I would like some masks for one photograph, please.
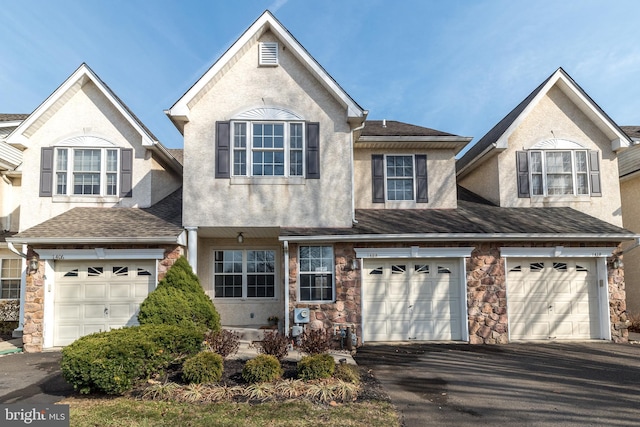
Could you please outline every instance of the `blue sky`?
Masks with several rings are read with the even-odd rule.
[[[184,0],[24,1],[3,2],[0,9],[0,113],[30,113],[83,62],[87,63],[135,113],[167,147],[181,148],[183,139],[162,111],[170,107],[215,61],[265,9],[269,9],[332,76],[369,114],[370,119],[398,120],[478,139],[560,66],[564,68],[619,125],[640,125],[640,2],[633,0],[566,0],[562,1],[468,0],[431,1],[427,0],[262,0],[194,1]]]

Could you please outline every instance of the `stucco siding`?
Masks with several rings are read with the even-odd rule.
[[[357,209],[378,209],[411,208],[424,209],[428,208],[441,209],[452,209],[457,207],[455,171],[455,159],[453,150],[426,150],[404,149],[400,150],[382,149],[375,150],[359,148],[355,150],[354,157],[355,183],[355,204]],[[401,202],[372,203],[372,173],[371,156],[374,154],[404,155],[427,154],[428,203]]]
[[[509,137],[508,148],[499,154],[498,169],[500,176],[500,206],[509,207],[539,207],[568,206],[615,225],[622,226],[621,203],[619,187],[617,158],[611,147],[611,143],[589,118],[558,88],[554,86],[524,118]],[[600,152],[600,177],[603,197],[575,196],[534,196],[530,198],[517,198],[516,151],[529,149],[537,143],[555,139],[553,138],[568,140],[580,144],[588,150],[596,150]]]
[[[29,138],[29,148],[24,151],[24,164],[31,165],[23,171],[23,186],[21,197],[21,208],[20,230],[24,230],[77,206],[106,207],[114,206],[133,207],[149,207],[152,195],[150,165],[147,156],[147,150],[142,147],[141,136],[129,123],[93,83],[89,81],[79,90],[62,102],[59,108],[53,107],[50,116]],[[103,197],[39,197],[41,147],[51,147],[67,139],[83,135],[99,137],[108,141],[117,147],[134,149],[133,170],[133,198]]]
[[[640,247],[631,248],[634,246],[634,242],[624,242],[623,247],[624,253],[623,257],[627,300],[627,311],[632,314],[636,315],[640,315]],[[640,175],[636,175],[635,177],[622,181],[620,185],[622,198],[623,226],[627,229],[640,234],[640,196]]]
[[[350,129],[346,119],[346,110],[318,82],[289,51],[280,46],[279,53],[280,65],[276,67],[258,67],[257,42],[235,57],[231,67],[218,77],[216,83],[191,107],[190,118],[184,129],[184,206],[190,207],[184,211],[184,225],[211,226],[347,226],[351,225],[351,179],[349,171],[350,145]],[[215,122],[229,120],[237,114],[257,107],[272,107],[285,108],[301,116],[306,121],[319,122],[320,136],[320,179],[288,178],[245,178],[215,179]],[[273,36],[269,32],[261,37],[260,41],[273,41]]]
[[[155,204],[169,195],[179,188],[182,184],[181,178],[174,173],[167,170],[155,160],[152,156],[149,160],[150,165],[151,183],[151,199],[150,201],[151,205]]]
[[[500,185],[498,165],[498,157],[494,156],[484,162],[463,178],[458,181],[459,185],[476,194],[498,205],[500,204]]]

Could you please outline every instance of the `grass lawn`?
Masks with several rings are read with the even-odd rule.
[[[377,427],[400,426],[398,415],[390,403],[381,401],[369,401],[331,406],[313,404],[305,401],[271,402],[258,404],[236,403],[214,403],[206,404],[135,400],[123,397],[111,398],[71,397],[59,403],[70,405],[70,426],[81,426],[119,427],[124,426],[175,426],[228,426],[259,427],[290,426],[358,426]]]

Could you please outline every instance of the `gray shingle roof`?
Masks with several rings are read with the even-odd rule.
[[[361,136],[457,136],[452,134],[429,128],[414,125],[392,120],[386,120],[385,122],[386,126],[383,126],[383,120],[366,120],[364,129],[362,129]]]
[[[633,139],[639,139],[640,137],[640,126],[620,126],[620,127],[626,135]]]
[[[593,236],[593,240],[602,240],[604,235],[610,236],[612,240],[623,240],[633,238],[632,232],[567,207],[541,208],[506,208],[471,202],[458,201],[458,209],[414,209],[410,210],[386,209],[356,210],[357,224],[350,228],[321,229],[307,228],[285,228],[280,235],[288,236],[343,235],[347,236],[362,235],[413,234],[444,234],[461,235],[468,234],[494,236],[496,240],[510,240],[504,236],[494,235],[546,235],[548,240],[554,240],[552,235],[557,234],[559,240],[566,239],[568,235],[582,236],[581,240]]]
[[[153,206],[145,209],[133,208],[103,208],[77,207],[19,233],[12,238],[18,241],[35,242],[69,242],[90,240],[96,242],[114,242],[123,243],[144,241],[149,242],[171,242],[176,240],[183,230],[181,226],[182,191],[181,188]]]
[[[21,121],[26,119],[29,115],[30,114],[16,114],[0,113],[0,122],[13,121]]]

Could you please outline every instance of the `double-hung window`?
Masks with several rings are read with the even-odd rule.
[[[290,176],[304,176],[304,149],[305,143],[304,126],[302,122],[276,122],[268,121],[262,122],[234,121],[232,129],[233,152],[232,156],[233,176],[279,176],[283,177]]]
[[[386,186],[387,192],[386,196],[388,201],[410,201],[414,200],[414,159],[412,155],[386,155]]]
[[[275,266],[275,251],[271,250],[216,250],[214,254],[214,286],[215,298],[241,299],[250,298],[274,298],[276,277]]]
[[[332,302],[335,300],[334,291],[334,263],[333,250],[331,246],[300,246],[299,251],[299,295],[300,301],[311,302]]]
[[[119,159],[118,149],[96,148],[56,148],[55,173],[55,195],[102,196],[114,196],[118,194],[118,181]]]
[[[20,298],[21,267],[21,259],[0,259],[0,299],[16,299]]]
[[[531,191],[532,195],[548,196],[555,195],[589,195],[589,170],[586,150],[543,150],[539,151],[529,151],[529,156]]]

